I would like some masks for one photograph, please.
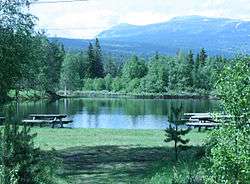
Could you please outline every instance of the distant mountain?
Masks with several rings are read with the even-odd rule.
[[[142,26],[139,26],[127,24],[121,24],[113,27],[108,30],[104,31],[98,35],[104,50],[107,52],[128,54],[133,53],[146,55],[150,55],[158,51],[162,53],[173,55],[180,49],[185,51],[191,49],[197,52],[202,47],[206,48],[209,54],[215,55],[219,54],[229,56],[241,52],[250,53],[250,21],[246,21],[221,18],[212,18],[197,16],[186,16],[184,17],[176,17],[167,22]],[[71,40],[58,38],[64,43],[66,47],[75,48],[84,47],[89,40]]]

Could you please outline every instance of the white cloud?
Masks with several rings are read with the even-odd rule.
[[[196,15],[200,15],[214,17],[224,17],[229,18],[250,19],[250,0],[184,0],[109,0],[90,0],[86,2],[63,3],[51,4],[35,4],[30,7],[31,12],[39,18],[38,27],[43,28],[48,28],[48,34],[54,36],[54,35],[67,37],[82,38],[91,38],[95,36],[103,30],[120,23],[127,23],[139,25],[149,24],[153,23],[166,21],[175,16]],[[52,2],[57,0],[48,0]],[[38,0],[42,2],[46,0]]]

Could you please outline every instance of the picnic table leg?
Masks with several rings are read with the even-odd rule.
[[[55,124],[53,121],[52,126],[53,129],[55,125]]]
[[[63,127],[63,123],[61,118],[60,117],[60,123],[62,129]]]
[[[201,126],[198,126],[198,132],[202,131],[201,130]]]

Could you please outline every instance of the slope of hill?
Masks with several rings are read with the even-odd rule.
[[[174,55],[179,49],[186,50],[190,49],[197,51],[203,47],[212,55],[220,54],[229,56],[240,52],[250,53],[250,22],[246,21],[220,18],[212,18],[197,16],[187,16],[185,17],[176,17],[167,22],[142,26],[131,25],[127,24],[122,24],[115,26],[108,30],[104,31],[98,35],[101,41],[103,48],[106,52],[129,54],[130,53],[134,53],[146,55],[150,55],[158,51],[162,53]],[[80,40],[67,40],[58,38],[65,44],[66,47],[75,48],[84,47],[88,41]]]

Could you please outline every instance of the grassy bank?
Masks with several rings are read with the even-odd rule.
[[[164,132],[161,130],[122,130],[100,129],[62,129],[40,128],[35,128],[31,131],[38,133],[38,135],[35,140],[35,144],[45,150],[56,149],[59,158],[62,159],[63,165],[63,170],[61,175],[66,181],[68,183],[80,184],[85,183],[158,183],[162,178],[167,177],[165,173],[166,169],[171,170],[168,174],[171,174],[172,156],[172,143],[167,144],[163,142],[164,138]],[[186,136],[191,140],[190,145],[196,146],[202,144],[202,140],[206,137],[206,133],[202,132],[193,131]],[[164,182],[159,182],[161,183],[168,182],[164,178]]]
[[[67,93],[66,97],[106,97],[132,98],[154,99],[217,99],[215,94],[213,93],[203,92],[205,91],[198,93],[200,92],[193,92],[175,91],[171,91],[163,93],[143,93],[145,92],[139,93],[135,93],[119,92],[99,91],[67,91]],[[64,91],[58,91],[59,95],[64,96],[65,96]]]

